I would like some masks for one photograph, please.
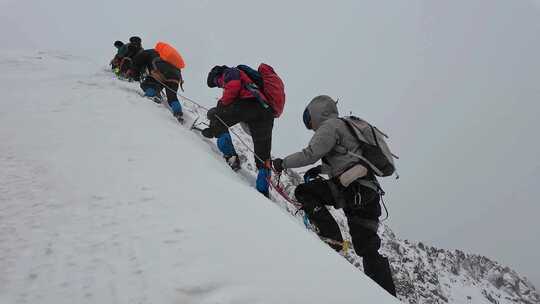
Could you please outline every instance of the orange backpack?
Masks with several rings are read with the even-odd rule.
[[[181,69],[185,67],[185,63],[182,57],[177,50],[168,44],[164,42],[158,42],[155,47],[154,49],[159,53],[160,57],[160,58],[176,67],[176,68]]]

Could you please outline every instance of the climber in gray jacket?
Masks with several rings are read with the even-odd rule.
[[[315,132],[307,147],[282,159],[278,158],[274,159],[272,163],[275,170],[280,172],[284,169],[301,167],[313,164],[321,160],[322,164],[308,170],[304,176],[305,183],[298,186],[295,191],[295,196],[312,224],[316,227],[321,238],[334,240],[328,244],[339,252],[342,248],[343,239],[339,226],[326,207],[328,205],[343,209],[347,218],[353,246],[357,254],[363,257],[364,272],[388,292],[395,296],[396,294],[388,259],[378,253],[382,241],[377,234],[381,209],[379,202],[380,198],[380,187],[374,175],[368,165],[347,151],[359,152],[361,143],[352,133],[344,120],[340,120],[336,102],[328,96],[322,95],[316,97],[309,103],[304,112],[303,119],[305,126]],[[327,174],[330,179],[323,179],[320,174]]]

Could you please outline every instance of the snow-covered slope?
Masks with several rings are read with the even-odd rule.
[[[400,240],[387,226],[383,234],[385,244],[383,251],[390,259],[398,292],[402,300],[411,304],[422,303],[464,303],[487,304],[520,303],[527,304],[540,303],[540,297],[534,286],[525,278],[521,276],[513,270],[483,256],[472,254],[467,254],[459,250],[445,250],[427,246],[422,243]]]
[[[214,144],[179,126],[165,108],[138,96],[137,84],[119,81],[103,69],[103,64],[59,52],[11,53],[1,52],[0,57],[0,87],[3,93],[0,111],[0,303],[361,303],[393,303],[397,302],[361,273],[361,260],[349,249],[342,258],[304,228],[300,216],[294,217],[295,208],[273,192],[274,203],[259,195],[252,187],[254,167],[249,151],[237,142],[244,161],[242,174],[235,174],[226,166],[216,151]],[[433,248],[420,243],[401,240],[387,226],[382,231],[384,252],[390,259],[399,296],[402,301],[412,303],[540,303],[540,299],[532,284],[512,270],[481,256]],[[300,179],[293,174],[280,180],[285,189],[291,192]],[[332,210],[345,232],[346,221],[340,210]],[[186,113],[192,115],[202,111],[185,103]],[[249,142],[249,138],[236,129],[242,140]]]
[[[9,54],[4,51],[0,56],[0,86],[2,90],[0,115],[0,303],[321,303],[397,303],[394,299],[349,263],[296,223],[292,217],[252,189],[248,175],[243,177],[232,172],[212,148],[211,143],[202,141],[196,134],[180,126],[164,108],[133,94],[137,84],[121,82],[103,70],[103,65],[70,55],[50,52]]]

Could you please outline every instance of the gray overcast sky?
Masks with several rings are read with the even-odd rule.
[[[425,242],[444,248],[454,248],[485,255],[513,267],[540,286],[540,270],[537,260],[540,255],[540,236],[536,217],[539,213],[540,147],[538,140],[536,120],[540,113],[540,88],[537,84],[540,77],[540,4],[532,0],[378,1],[374,0],[336,1],[172,1],[75,1],[71,0],[39,1],[0,0],[0,45],[2,49],[13,48],[42,50],[57,49],[90,56],[98,63],[96,70],[105,66],[114,52],[112,42],[136,34],[142,36],[145,47],[152,47],[157,40],[170,41],[183,53],[188,65],[184,73],[187,95],[211,106],[220,92],[205,87],[206,73],[215,64],[257,64],[262,61],[272,64],[286,82],[288,98],[286,113],[275,125],[273,155],[282,156],[302,148],[311,135],[301,124],[301,114],[307,102],[317,94],[326,94],[339,98],[342,114],[351,111],[377,125],[391,136],[391,145],[399,157],[400,181],[385,181],[391,217],[388,223],[401,237]]]

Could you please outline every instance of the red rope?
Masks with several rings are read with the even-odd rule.
[[[290,198],[286,192],[281,185],[280,180],[281,176],[281,172],[276,172],[275,170],[271,170],[277,175],[277,180],[276,184],[273,184],[271,180],[271,175],[268,176],[268,182],[270,187],[272,188],[279,194],[288,202],[297,208],[301,208],[301,204],[294,200]]]

